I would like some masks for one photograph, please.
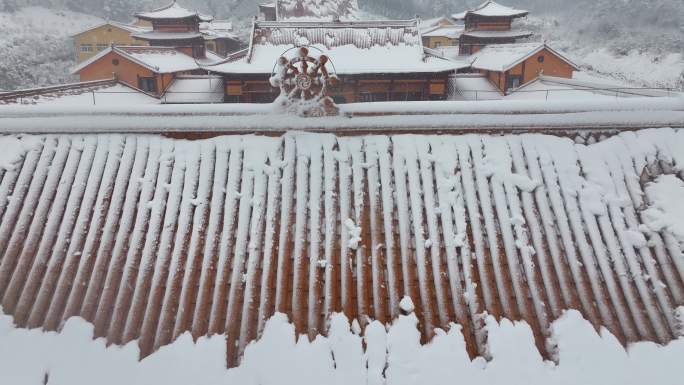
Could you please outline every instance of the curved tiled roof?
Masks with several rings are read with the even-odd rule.
[[[423,49],[417,20],[403,21],[299,22],[269,22],[259,21],[254,24],[250,46],[246,56],[205,68],[213,72],[234,74],[271,74],[279,57],[283,55],[297,53],[292,49],[299,46],[312,46],[312,55],[326,54],[338,75],[392,73],[428,73],[449,72],[468,67],[468,63],[458,62],[433,55]]]
[[[173,2],[163,7],[151,11],[136,13],[135,16],[140,19],[147,20],[159,20],[182,19],[196,18],[204,22],[208,22],[213,20],[213,18],[209,16],[203,15],[196,11],[189,10],[181,6],[174,0]]]
[[[532,326],[540,351],[546,351],[547,326],[566,309],[579,309],[595,327],[605,326],[624,343],[641,340],[664,342],[673,338],[677,326],[672,310],[684,302],[684,259],[679,238],[666,227],[652,230],[643,211],[651,205],[643,187],[660,173],[680,175],[684,162],[684,133],[665,129],[628,132],[589,146],[551,135],[380,135],[341,137],[325,134],[293,134],[282,137],[228,136],[196,142],[144,135],[51,135],[22,138],[19,143],[26,150],[0,169],[0,297],[4,311],[13,315],[18,326],[58,330],[69,317],[78,315],[94,323],[96,335],[118,345],[138,339],[144,356],[189,330],[196,336],[227,333],[230,362],[260,333],[266,320],[277,311],[289,314],[301,334],[325,333],[331,312],[342,311],[364,325],[371,319],[388,322],[399,313],[399,301],[405,294],[414,298],[425,339],[452,321],[461,324],[471,354],[485,353],[482,312],[515,320],[524,319]]]
[[[483,3],[474,9],[452,15],[452,18],[459,20],[464,19],[471,15],[486,17],[523,17],[529,14],[529,11],[516,9],[496,3],[496,2],[490,0]]]

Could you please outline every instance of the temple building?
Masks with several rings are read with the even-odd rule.
[[[206,51],[206,45],[203,36],[200,32],[200,22],[211,22],[213,18],[194,11],[187,10],[179,5],[174,1],[174,2],[164,7],[147,12],[142,12],[135,15],[139,20],[149,21],[152,25],[152,30],[134,34],[133,37],[140,40],[146,41],[152,46],[162,46],[179,48],[193,57],[205,57]]]
[[[243,48],[243,43],[234,31],[232,23],[226,20],[215,20],[211,17],[183,8],[178,3],[174,2],[166,6],[149,12],[142,12],[135,15],[136,21],[130,24],[110,21],[88,28],[72,36],[76,49],[76,62],[80,63],[95,56],[112,45],[121,46],[162,46],[183,47],[189,52],[196,48],[198,56],[205,49],[224,57]]]
[[[81,81],[90,81],[114,78],[129,86],[155,96],[164,95],[177,76],[206,74],[202,66],[219,62],[223,59],[207,49],[207,41],[201,31],[201,24],[213,23],[213,18],[184,8],[174,2],[166,6],[149,12],[135,14],[138,19],[149,23],[153,27],[133,34],[131,36],[146,43],[144,46],[111,46],[83,62],[74,69],[73,73],[79,75]],[[217,41],[209,41],[215,46]]]
[[[72,73],[78,75],[82,82],[114,78],[124,84],[154,96],[161,96],[171,84],[176,77],[183,75],[207,73],[200,66],[210,60],[218,60],[221,59],[211,54],[208,58],[198,59],[173,47],[129,46],[111,46],[90,59],[85,61],[75,68]]]
[[[75,48],[76,56],[76,62],[79,63],[89,59],[113,45],[146,45],[146,42],[132,37],[133,34],[147,31],[144,27],[111,21],[107,21],[78,32],[72,36]]]
[[[307,46],[311,56],[317,58],[324,54],[329,60],[329,68],[340,80],[339,84],[328,92],[337,103],[389,101],[443,100],[447,98],[448,79],[455,72],[469,67],[469,63],[447,59],[422,46],[418,20],[405,21],[343,22],[259,21],[255,22],[249,49],[242,54],[215,65],[203,66],[210,72],[223,75],[226,83],[226,102],[268,103],[274,101],[280,91],[271,85],[269,81],[281,56],[292,57],[296,52],[296,47]]]
[[[559,52],[544,43],[522,43],[514,44],[488,45],[470,57],[472,69],[483,74],[505,94],[536,79],[541,75],[551,76],[561,78],[573,78],[573,71],[578,71],[579,67]]]
[[[497,3],[493,1],[487,1],[475,9],[452,15],[453,19],[464,22],[464,31],[460,38],[459,45],[461,55],[467,55],[474,54],[485,46],[491,44],[499,44],[514,43],[521,39],[529,37],[533,34],[528,31],[524,31],[513,27],[513,21],[516,19],[526,17],[529,12],[525,10],[514,9]]]

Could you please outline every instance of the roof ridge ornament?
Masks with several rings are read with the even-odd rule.
[[[274,68],[270,82],[272,86],[280,88],[280,95],[273,104],[282,112],[306,117],[339,116],[339,109],[335,104],[332,98],[328,96],[328,89],[338,84],[339,80],[335,73],[330,73],[327,67],[329,63],[334,71],[334,65],[327,56],[322,54],[317,58],[310,56],[309,47],[301,46],[294,57],[288,59],[288,52],[296,48],[285,51],[280,57]]]

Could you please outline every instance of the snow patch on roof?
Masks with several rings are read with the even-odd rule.
[[[684,250],[684,181],[675,175],[662,175],[653,182],[646,186],[646,196],[651,203],[649,208],[644,212],[646,225],[653,231],[658,232],[665,230],[669,232],[679,240],[680,246]]]
[[[203,15],[196,11],[191,11],[181,6],[174,0],[171,4],[165,6],[148,12],[141,12],[136,14],[137,18],[151,20],[155,19],[159,20],[164,19],[183,19],[196,17],[203,21],[211,21],[213,18],[209,16]]]
[[[422,33],[422,37],[446,37],[452,39],[458,39],[464,31],[464,26],[440,26],[429,29]]]
[[[327,55],[330,59],[330,67],[339,75],[398,73],[422,73],[447,72],[468,67],[467,63],[454,61],[424,54],[424,50],[417,46],[406,45],[388,46],[377,46],[361,49],[352,45],[338,46],[328,49],[322,45],[310,46],[312,56]],[[243,59],[204,68],[213,72],[226,73],[271,74],[277,61],[283,54],[291,56],[296,55],[295,44],[289,45],[261,45],[254,47],[251,60]]]
[[[684,340],[680,338],[663,347],[650,342],[631,344],[627,350],[620,345],[616,337],[606,330],[597,331],[577,311],[569,311],[551,325],[550,339],[558,350],[558,364],[543,360],[534,345],[530,327],[527,323],[485,317],[488,333],[487,346],[492,356],[491,362],[479,357],[472,361],[465,350],[464,335],[460,325],[454,324],[447,330],[438,329],[431,343],[421,345],[416,315],[399,316],[390,327],[373,320],[358,336],[343,315],[332,315],[330,336],[319,336],[313,341],[299,337],[285,314],[277,313],[268,320],[260,340],[248,346],[240,366],[231,370],[225,367],[226,345],[225,336],[204,337],[194,341],[189,332],[181,335],[175,342],[142,361],[138,360],[139,351],[135,343],[122,348],[93,340],[94,327],[83,319],[75,317],[67,321],[59,334],[16,328],[11,317],[0,315],[0,381],[16,384],[42,383],[47,373],[51,382],[75,385],[114,384],[144,385],[152,383],[179,385],[200,383],[260,384],[264,385],[295,384],[307,385],[328,384],[413,385],[417,383],[444,384],[453,383],[455,378],[472,385],[508,385],[512,378],[522,378],[531,385],[590,384],[641,385],[647,383],[675,385],[680,383],[682,375],[680,361],[684,351]]]
[[[455,91],[454,100],[498,100],[504,98],[501,92],[486,76],[479,74],[459,74],[450,79],[452,86]]]
[[[469,64],[450,60],[426,53],[422,47],[417,21],[372,21],[364,22],[319,23],[315,22],[255,22],[253,37],[248,56],[242,59],[226,62],[206,69],[217,72],[230,73],[271,74],[278,58],[287,52],[298,46],[310,46],[312,56],[328,55],[337,74],[390,73],[421,73],[446,72],[468,67]]]
[[[117,52],[121,51],[125,52],[126,56],[131,58],[138,62],[143,64],[158,73],[170,73],[188,71],[199,69],[197,61],[192,57],[173,48],[151,47],[116,47]]]
[[[453,19],[465,19],[469,14],[486,17],[522,17],[527,15],[530,11],[516,9],[499,4],[493,1],[487,1],[474,9],[452,15]]]
[[[474,54],[469,58],[473,67],[477,69],[500,72],[507,71],[533,55],[545,49],[549,51],[577,69],[576,65],[561,54],[544,43],[520,43],[518,44],[506,44],[488,45],[481,50]]]
[[[4,170],[15,170],[16,164],[20,162],[27,152],[38,145],[39,141],[36,137],[28,136],[21,137],[15,136],[0,136],[0,156],[0,172]]]
[[[223,78],[215,76],[182,76],[175,79],[167,89],[161,99],[162,103],[169,104],[214,103],[222,103],[224,99]]]

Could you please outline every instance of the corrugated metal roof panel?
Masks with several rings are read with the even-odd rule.
[[[229,136],[199,141],[174,140],[144,135],[52,135],[25,138],[27,151],[0,171],[0,295],[4,311],[13,315],[18,326],[58,330],[70,316],[80,316],[95,324],[95,334],[117,345],[138,339],[144,356],[189,330],[196,336],[227,333],[231,363],[258,334],[274,311],[290,314],[299,333],[325,333],[330,313],[341,311],[365,324],[370,318],[388,322],[399,313],[399,301],[404,294],[413,297],[425,338],[453,321],[461,324],[471,355],[483,350],[482,312],[527,322],[533,327],[540,351],[544,351],[548,325],[566,309],[579,309],[596,327],[605,326],[623,342],[646,340],[664,342],[673,338],[675,330],[674,307],[684,304],[684,259],[678,237],[667,229],[648,230],[644,209],[650,206],[643,187],[658,174],[682,174],[683,132],[665,129],[624,133],[590,146],[550,135],[337,136],[299,133],[282,137]]]

